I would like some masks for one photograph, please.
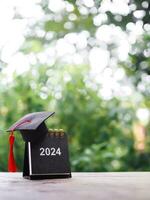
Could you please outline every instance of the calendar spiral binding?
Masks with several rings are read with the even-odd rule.
[[[52,137],[64,137],[65,133],[63,129],[49,129],[48,131],[48,135]]]

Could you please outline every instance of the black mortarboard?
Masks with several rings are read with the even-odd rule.
[[[34,113],[31,113],[26,115],[20,119],[15,123],[8,129],[9,132],[13,131],[18,130],[20,131],[25,142],[33,142],[37,141],[41,138],[44,137],[48,130],[44,122],[44,121],[55,113],[56,112],[38,112]]]

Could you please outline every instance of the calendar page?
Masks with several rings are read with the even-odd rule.
[[[68,175],[71,173],[70,170],[68,147],[67,135],[64,133],[57,133],[49,132],[44,139],[36,144],[28,142],[28,150],[29,170],[29,175],[59,175]]]

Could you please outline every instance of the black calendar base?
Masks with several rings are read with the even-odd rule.
[[[56,179],[71,178],[72,177],[71,173],[66,173],[68,174],[59,174],[55,175],[57,174],[43,175],[37,175],[23,176],[25,179],[35,180],[50,179]]]

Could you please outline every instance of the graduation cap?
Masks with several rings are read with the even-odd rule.
[[[16,131],[16,130],[20,131],[23,138],[25,142],[35,142],[39,140],[43,137],[44,137],[48,130],[45,124],[45,120],[47,119],[55,113],[56,112],[34,112],[36,113],[31,113],[26,115],[20,119],[9,128],[8,131],[11,132]]]
[[[8,170],[9,172],[13,172],[17,171],[17,169],[13,153],[13,148],[14,140],[15,140],[13,132],[17,130],[21,133],[22,137],[25,142],[24,166],[23,172],[23,176],[27,176],[31,178],[40,177],[50,178],[49,174],[55,175],[52,177],[54,177],[58,174],[59,176],[59,170],[62,175],[64,176],[61,177],[65,177],[63,173],[61,172],[63,172],[68,176],[66,177],[71,177],[69,161],[68,160],[68,149],[67,144],[68,146],[66,135],[63,140],[60,141],[60,139],[52,137],[53,138],[49,137],[48,132],[49,132],[47,127],[45,123],[45,120],[52,116],[56,112],[34,112],[36,113],[31,113],[26,115],[20,119],[9,128],[8,131],[10,134],[9,140],[10,146],[9,156],[8,163]],[[39,153],[39,150],[44,149],[45,146],[46,148],[46,153],[48,150],[48,157],[47,154],[42,154],[46,157],[42,156],[42,158]],[[59,152],[53,154],[56,156],[50,157],[54,159],[53,160],[49,157],[51,154],[50,150],[52,149],[56,149],[54,150]],[[61,158],[60,153],[60,147],[57,146],[59,145],[63,149],[66,155],[63,155],[63,158]],[[65,160],[63,168],[58,167],[58,171],[57,169],[57,165],[59,166],[63,160]],[[50,165],[54,164],[54,170],[53,167],[48,167],[50,163]],[[51,146],[52,144],[53,146],[51,149],[46,146]],[[33,171],[37,172],[34,175]]]

